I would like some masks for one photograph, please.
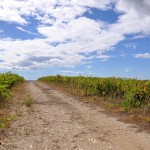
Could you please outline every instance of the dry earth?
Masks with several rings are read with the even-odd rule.
[[[118,121],[116,117],[111,117],[105,114],[104,110],[97,107],[91,107],[87,104],[83,103],[69,95],[57,90],[53,88],[49,85],[39,82],[35,81],[30,81],[25,83],[18,95],[14,98],[16,105],[10,109],[11,113],[17,116],[17,120],[13,121],[11,126],[5,134],[1,142],[0,149],[3,150],[69,150],[150,150],[150,134],[143,132],[138,132],[138,127]],[[23,100],[28,97],[32,97],[35,103],[28,109],[23,102]]]

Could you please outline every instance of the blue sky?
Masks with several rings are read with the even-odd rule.
[[[80,75],[91,76],[110,77],[110,76],[135,78],[144,79],[150,79],[150,17],[150,0],[83,0],[30,0],[0,0],[0,73],[11,71],[19,74],[23,76],[27,79],[36,79],[42,76],[61,74],[64,75]]]

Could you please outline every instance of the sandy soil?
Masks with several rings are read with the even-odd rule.
[[[89,104],[83,103],[69,95],[52,88],[51,86],[40,82],[34,81],[30,81],[25,84],[24,87],[20,93],[20,99],[16,97],[16,106],[11,109],[11,113],[17,116],[17,118],[12,124],[5,137],[2,141],[0,147],[1,150],[67,150],[150,150],[150,134],[143,132],[138,132],[138,127],[118,121],[115,117],[108,116],[103,109],[98,108],[89,106]],[[33,97],[34,103],[31,108],[27,108],[23,102],[24,97]]]

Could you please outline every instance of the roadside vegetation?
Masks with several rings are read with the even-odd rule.
[[[8,72],[6,73],[0,74],[0,102],[3,101],[5,101],[6,100],[12,96],[12,93],[10,91],[11,87],[12,87],[17,84],[24,81],[24,78],[19,76],[19,75],[11,73],[12,72]]]
[[[33,103],[33,98],[27,98],[27,100],[26,98],[24,102],[26,106],[27,107],[31,107],[32,106],[34,102]]]
[[[0,128],[3,128],[8,127],[9,123],[13,118],[14,120],[14,116],[8,116],[8,115],[3,113],[3,109],[5,105],[4,105],[12,96],[11,88],[17,84],[23,82],[24,80],[24,78],[19,76],[19,75],[11,73],[12,72],[8,72],[6,73],[0,74]]]
[[[55,85],[62,86],[69,89],[73,94],[87,97],[87,101],[97,102],[104,101],[107,106],[108,107],[115,110],[116,109],[120,112],[134,112],[143,113],[143,112],[147,114],[144,120],[150,122],[150,116],[149,118],[150,110],[150,81],[148,80],[140,80],[136,79],[120,78],[112,77],[106,78],[90,77],[86,77],[82,76],[74,77],[64,76],[59,75],[55,76],[50,76],[44,77],[37,79],[40,81],[45,81],[50,83],[54,83]]]

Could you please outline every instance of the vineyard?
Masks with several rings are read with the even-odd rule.
[[[12,72],[8,72],[6,73],[0,74],[0,101],[6,100],[7,99],[11,97],[12,93],[10,92],[10,88],[16,84],[20,82],[23,82],[24,80],[24,78],[19,76],[20,75],[14,74],[10,73]]]
[[[71,77],[58,75],[56,76],[50,76],[39,78],[40,81],[43,81],[56,83],[60,84],[64,86],[68,86],[73,89],[81,89],[84,91],[84,95],[89,96],[95,95],[97,96],[104,97],[107,99],[105,100],[110,99],[113,101],[117,101],[117,105],[128,109],[133,108],[146,108],[150,111],[150,81],[148,80],[126,79],[128,78],[118,78],[112,77],[108,78],[88,77],[81,76],[75,77]]]

